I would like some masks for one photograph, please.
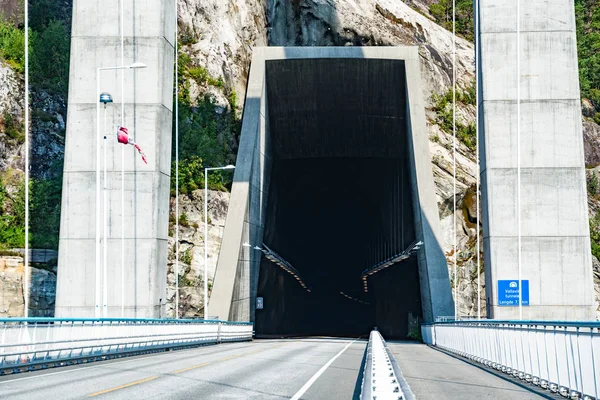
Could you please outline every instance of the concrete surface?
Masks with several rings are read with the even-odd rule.
[[[395,358],[401,370],[404,377],[415,396],[418,400],[439,399],[540,399],[545,398],[533,392],[451,356],[417,342],[398,342],[388,341],[387,343]]]
[[[120,34],[120,2],[116,0],[99,1],[75,0],[73,7],[73,20],[70,79],[59,251],[56,317],[94,317],[95,302],[96,248],[96,138],[108,131],[107,149],[108,191],[108,280],[100,283],[108,288],[108,317],[121,317],[121,305],[124,301],[126,317],[164,317],[167,251],[168,218],[171,154],[172,97],[175,25],[174,0],[130,2],[125,3],[125,59],[121,60]],[[135,62],[147,63],[146,69],[124,71],[125,86],[122,94],[120,71],[101,71],[101,92],[110,92],[115,102],[107,107],[107,126],[104,130],[104,110],[101,111],[101,132],[96,132],[96,71],[98,67],[129,65]],[[116,143],[114,125],[121,123],[121,102],[125,104],[124,125],[146,153],[149,164],[144,164],[133,148]],[[124,150],[125,189],[124,194],[124,233],[121,228],[121,156]],[[125,299],[121,298],[121,236],[125,237]],[[100,211],[103,203],[100,196]]]
[[[523,319],[578,320],[594,319],[594,296],[588,220],[576,44],[574,8],[571,0],[537,0],[520,2],[520,76],[517,78],[517,27],[516,0],[482,0],[480,4],[481,22],[478,38],[481,50],[480,81],[480,128],[483,135],[481,142],[481,172],[487,308],[488,318],[510,319],[519,318],[518,307],[498,307],[497,280],[518,280],[517,135],[517,82],[520,86],[521,111],[520,134],[522,261],[522,279],[530,281],[530,305],[523,307]]]
[[[255,48],[249,79],[237,166],[235,173],[231,200],[212,294],[209,304],[209,314],[223,319],[242,320],[254,320],[254,308],[261,253],[241,246],[245,241],[257,246],[262,243],[264,232],[266,200],[273,154],[269,124],[270,116],[265,94],[269,83],[266,78],[265,63],[272,60],[309,59],[314,58],[403,60],[406,70],[406,91],[409,140],[410,165],[414,197],[413,204],[416,237],[425,243],[418,254],[421,293],[424,319],[430,321],[438,315],[451,315],[453,306],[445,257],[442,251],[438,211],[433,181],[420,79],[418,48],[400,47],[374,48],[342,47],[293,47],[285,48],[271,47],[267,48]],[[304,98],[308,110],[317,103]],[[311,143],[309,147],[318,148],[323,143]],[[349,104],[360,103],[360,99],[353,101]],[[361,143],[369,143],[365,138]]]

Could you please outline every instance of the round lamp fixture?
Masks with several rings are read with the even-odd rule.
[[[99,98],[100,103],[104,103],[104,104],[113,102],[112,96],[108,93],[105,92],[100,95],[100,100]]]

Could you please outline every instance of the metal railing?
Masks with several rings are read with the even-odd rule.
[[[232,341],[247,341],[253,338],[253,325],[249,323],[241,323],[213,320],[193,320],[181,319],[177,320],[157,319],[70,319],[50,318],[0,319],[0,374],[8,371],[19,372],[25,368],[30,370],[36,367],[44,368],[51,365],[60,365],[64,363],[91,361],[147,352]]]
[[[486,320],[484,321],[471,321],[441,322],[422,326],[422,335],[424,342],[483,364],[529,383],[573,399],[583,398],[590,400],[600,398],[600,323],[540,321],[508,321]]]
[[[373,330],[370,335],[366,356],[361,392],[360,400],[414,400],[414,396],[403,376],[394,358],[385,341],[381,335],[377,330]]]

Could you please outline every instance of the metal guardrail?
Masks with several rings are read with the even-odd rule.
[[[408,385],[404,379],[396,362],[384,339],[377,330],[373,330],[370,335],[366,356],[361,392],[360,400],[414,400],[414,396]]]
[[[522,321],[507,321],[485,320],[483,321],[442,322],[422,326],[422,335],[424,342],[483,364],[529,383],[573,399],[600,400],[600,323],[588,322]]]
[[[253,339],[253,324],[211,320],[197,320],[181,319],[177,320],[155,319],[70,319],[50,318],[0,319],[0,374],[10,371],[17,372],[56,365],[85,362],[155,351],[231,341],[246,341]]]

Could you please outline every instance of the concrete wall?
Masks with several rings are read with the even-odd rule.
[[[530,306],[522,308],[525,319],[584,320],[593,318],[593,290],[581,121],[574,11],[572,0],[536,0],[520,1],[521,15],[516,15],[516,0],[480,0],[481,25],[477,36],[481,47],[481,64],[478,69],[480,77],[480,128],[484,135],[481,142],[481,168],[484,247],[488,317],[502,319],[519,318],[518,307],[498,307],[497,280],[518,280],[517,137],[517,84],[520,84],[521,108],[520,133],[522,261],[522,279],[530,281]],[[520,20],[520,76],[517,76],[517,16]]]
[[[272,47],[268,48],[255,48],[247,91],[240,146],[231,199],[212,295],[209,304],[209,315],[236,320],[254,320],[254,308],[261,253],[242,246],[245,241],[257,246],[262,243],[267,193],[269,184],[271,157],[269,144],[268,111],[265,93],[265,61],[300,58],[363,58],[405,60],[407,75],[407,89],[410,116],[412,159],[412,183],[415,188],[414,204],[417,235],[425,244],[419,251],[419,266],[424,316],[428,321],[440,315],[451,315],[453,307],[446,262],[441,246],[439,222],[428,143],[420,81],[419,58],[417,48],[388,47],[384,48],[334,47],[323,47],[283,48]]]
[[[108,317],[121,317],[121,303],[125,303],[125,317],[157,317],[164,314],[166,276],[172,113],[174,44],[175,32],[174,0],[135,0],[124,2],[125,59],[121,61],[120,0],[95,1],[74,0],[70,78],[59,253],[56,315],[62,317],[93,317],[95,308],[96,256],[96,137],[105,133],[96,132],[96,68],[142,62],[148,65],[146,69],[124,71],[126,83],[122,94],[120,71],[105,71],[101,73],[101,91],[111,93],[115,102],[107,107],[107,129],[110,135],[107,141],[108,255],[108,278],[105,283],[108,290]],[[113,126],[121,123],[121,102],[125,103],[124,124],[146,153],[149,164],[144,164],[132,147],[116,143]],[[121,165],[125,168],[124,261],[124,300],[121,296],[121,238],[122,234]],[[104,125],[104,110],[101,114],[101,130]],[[104,201],[100,197],[100,213]]]
[[[241,136],[226,223],[212,291],[209,301],[208,315],[227,320],[244,321],[254,321],[256,291],[262,252],[241,245],[248,242],[254,246],[262,246],[271,162],[269,140],[268,111],[265,81],[265,67],[263,49],[259,48],[254,51],[246,94]]]

